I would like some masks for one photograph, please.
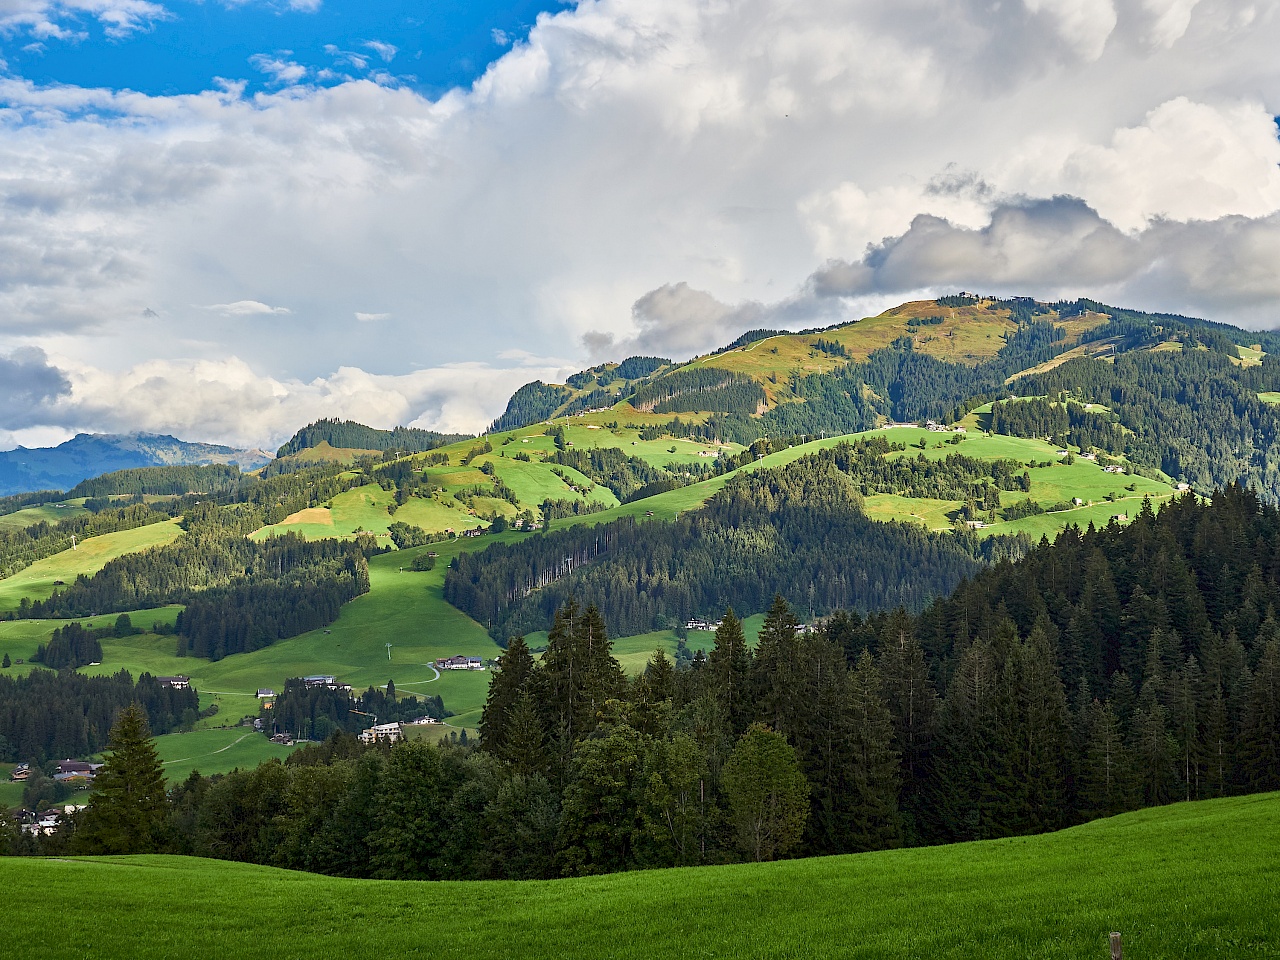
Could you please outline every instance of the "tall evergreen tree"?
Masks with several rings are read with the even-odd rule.
[[[1245,777],[1254,789],[1280,789],[1280,641],[1270,638],[1263,647],[1256,670],[1249,685],[1242,735],[1242,748]]]
[[[164,776],[143,710],[136,704],[131,704],[120,713],[111,731],[108,754],[94,781],[94,787],[77,842],[85,851],[101,853],[147,853],[158,849],[162,840],[161,833],[168,812]]]
[[[898,807],[900,783],[899,757],[894,748],[894,729],[892,715],[881,694],[883,681],[868,651],[864,649],[849,677],[849,704],[852,721],[851,740],[852,762],[849,769],[849,787],[852,795],[846,828],[849,839],[849,848],[856,851],[891,848],[901,843],[901,825]]]
[[[750,656],[741,622],[729,607],[715,633],[714,646],[708,657],[709,675],[728,726],[728,735],[735,740],[744,732],[748,723]]]
[[[523,637],[514,637],[509,641],[507,649],[499,661],[499,668],[492,674],[487,695],[480,722],[481,748],[498,756],[504,756],[511,714],[534,669],[534,660]]]
[[[1119,722],[1110,703],[1094,700],[1084,707],[1087,736],[1084,752],[1077,779],[1077,802],[1082,818],[1088,819],[1113,815],[1130,808],[1133,801],[1133,778],[1128,751],[1121,734]]]
[[[757,701],[757,715],[773,730],[794,743],[801,732],[793,676],[796,671],[799,651],[797,636],[798,621],[781,595],[776,595],[759,633],[757,649],[752,665],[754,680],[753,687]]]

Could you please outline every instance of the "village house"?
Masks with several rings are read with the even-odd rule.
[[[305,687],[310,688],[323,688],[341,692],[351,693],[351,685],[338,682],[336,677],[331,675],[313,675],[302,678]]]
[[[478,657],[466,657],[458,655],[447,658],[439,659],[435,661],[436,668],[442,670],[484,670],[484,665],[482,659]]]
[[[21,782],[25,781],[29,778],[30,772],[29,764],[25,763],[19,763],[11,773],[10,778],[11,782]]]
[[[174,689],[188,689],[190,685],[189,677],[185,676],[160,676],[155,678],[160,685]]]
[[[395,744],[405,737],[401,726],[399,722],[376,725],[364,730],[359,735],[359,740],[366,744],[373,744],[381,741]]]
[[[433,717],[427,716],[420,716],[407,722],[411,725],[423,725],[438,724],[440,721]]]
[[[1109,465],[1103,468],[1104,472],[1111,474],[1123,474],[1125,471],[1125,467],[1118,465]]]
[[[277,695],[273,688],[258,688],[256,694],[256,699],[268,699],[273,698]]]
[[[103,764],[68,759],[58,763],[53,778],[56,782],[66,783],[72,786],[86,786],[94,780],[97,770],[101,768]]]

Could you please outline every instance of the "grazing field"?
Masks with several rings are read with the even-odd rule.
[[[1122,932],[1125,955],[1138,960],[1215,957],[1275,957],[1280,930],[1280,794],[1168,806],[1134,813],[1044,836],[767,864],[662,870],[544,882],[436,882],[343,880],[235,863],[161,856],[0,860],[0,880],[21,910],[21,935],[8,938],[5,954],[15,960],[219,958],[340,956],[352,960],[381,960],[387,956],[469,960],[492,958],[711,958],[914,957],[996,960],[1107,960],[1109,931]]]
[[[47,643],[53,630],[75,621],[88,628],[101,628],[113,626],[119,613],[77,620],[22,620],[0,621],[0,657],[8,653],[13,665],[2,672],[8,675],[23,675],[35,667],[30,661],[39,644]],[[150,630],[155,624],[173,624],[181,607],[170,606],[148,610],[131,612],[129,615],[135,629]],[[110,656],[107,651],[111,646],[134,645],[149,650],[162,646],[171,652],[177,643],[173,637],[145,634],[121,639],[104,638],[104,656]],[[142,669],[147,669],[155,675],[182,671],[156,670],[140,661]],[[167,669],[177,658],[171,656],[163,663]],[[121,667],[114,664],[108,672],[116,672]],[[130,666],[136,677],[141,670]],[[97,668],[89,667],[85,672],[97,672]]]
[[[1265,403],[1272,404],[1280,404],[1280,392],[1262,392],[1258,394],[1259,400]]]
[[[20,598],[45,599],[56,589],[57,581],[72,582],[81,573],[93,575],[110,561],[125,554],[172,542],[181,534],[177,519],[90,538],[80,542],[76,548],[39,560],[11,577],[0,581],[0,612],[18,609]]]
[[[47,504],[28,507],[10,514],[0,516],[0,531],[23,528],[41,522],[47,522],[51,525],[89,513],[82,505],[82,499],[67,503]]]
[[[272,743],[267,736],[244,726],[225,729],[212,729],[170,734],[154,739],[166,778],[175,785],[196,770],[205,775],[228,772],[236,768],[247,769],[273,758],[283,759],[296,748]]]

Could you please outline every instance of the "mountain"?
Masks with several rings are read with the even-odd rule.
[[[271,461],[272,455],[261,450],[243,450],[221,445],[178,440],[172,436],[136,433],[132,434],[80,434],[56,447],[46,448],[23,448],[0,452],[0,495],[36,490],[64,490],[75,486],[84,480],[117,470],[144,467],[235,463],[244,471],[256,469]]]

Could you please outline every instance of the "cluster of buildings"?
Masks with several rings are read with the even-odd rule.
[[[453,656],[447,658],[437,659],[434,666],[439,670],[472,670],[483,671],[485,667],[482,658],[476,657]]]

